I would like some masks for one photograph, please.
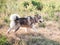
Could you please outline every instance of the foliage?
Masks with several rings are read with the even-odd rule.
[[[32,39],[28,41],[28,45],[60,45],[58,42],[47,39],[43,38],[42,39],[38,38],[32,38]]]
[[[6,0],[0,0],[0,12],[5,12],[6,10]]]
[[[9,42],[8,42],[6,37],[0,34],[0,45],[10,45]]]
[[[39,27],[44,27],[45,28],[46,27],[45,23],[41,23],[40,22]]]
[[[35,7],[36,5],[37,10],[42,10],[43,6],[41,2],[39,2],[32,0],[32,3]]]
[[[17,13],[21,16],[24,17],[22,16],[32,15],[36,14],[36,11],[39,15],[41,13],[43,16],[43,12],[46,16],[45,15],[44,20],[46,19],[46,21],[51,20],[52,20],[56,21],[60,19],[56,17],[54,13],[56,12],[60,12],[60,1],[58,0],[59,1],[55,0],[57,1],[53,0],[46,0],[48,1],[44,0],[28,0],[30,1],[26,0],[22,0],[24,1],[18,0],[0,0],[0,13],[3,13],[1,15],[5,14],[4,15],[4,16],[0,17],[2,18],[3,17],[4,18],[3,21],[7,23],[9,23],[9,21],[7,17],[5,18],[5,15],[9,16],[8,15],[13,13]],[[47,14],[48,15],[46,15],[46,14]]]
[[[28,5],[29,7],[29,2],[24,2],[23,4],[26,9]]]

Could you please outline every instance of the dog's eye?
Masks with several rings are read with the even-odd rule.
[[[37,17],[40,19],[41,19],[41,16]]]

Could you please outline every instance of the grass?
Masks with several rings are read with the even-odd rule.
[[[9,22],[9,18],[10,17],[6,16],[5,15],[4,22],[8,24]]]
[[[11,45],[8,41],[6,37],[6,36],[0,34],[0,45]]]
[[[26,9],[28,5],[29,7],[29,2],[24,2],[23,4]]]
[[[35,14],[40,14],[41,13],[42,16],[43,16],[44,21],[55,21],[58,22],[60,18],[59,16],[56,16],[54,13],[59,12],[60,13],[60,0],[0,0],[0,20],[2,20],[2,23],[0,22],[0,29],[4,25],[4,22],[6,25],[9,25],[9,16],[10,16],[10,14],[17,13],[22,17],[31,15],[31,16]],[[35,37],[33,38],[33,36],[30,38],[29,39],[26,39],[26,38],[25,39],[22,39],[20,41],[15,42],[15,43],[17,43],[18,45],[60,45],[58,42],[46,38],[48,38],[42,37],[42,39],[37,37],[37,38]],[[0,45],[5,45],[5,44],[8,45],[8,43],[6,43],[7,41],[6,38],[4,36],[0,37]],[[46,26],[45,23],[40,23],[39,26],[45,28]],[[44,12],[45,16],[43,15]],[[12,40],[15,41],[15,40]],[[47,15],[46,14],[47,14]],[[58,15],[58,14],[57,14]],[[59,14],[60,15],[60,14]],[[59,27],[60,28],[60,27]],[[25,40],[26,39],[26,40]],[[11,42],[12,42],[12,41]],[[14,43],[14,42],[13,43]]]
[[[39,36],[32,36],[32,35],[27,35],[27,38],[26,35],[23,36],[23,35],[19,35],[20,37],[22,37],[22,38],[20,38],[20,40],[16,40],[14,41],[15,42],[15,45],[60,45],[60,43],[46,38],[46,37],[44,37],[43,35],[39,35]],[[23,37],[25,37],[23,38]],[[11,42],[12,42],[12,41]]]
[[[59,12],[60,9],[60,3],[59,3],[60,1],[59,0],[58,1],[56,0],[55,2],[54,0],[46,1],[45,0],[30,0],[28,1],[29,0],[25,1],[25,0],[21,1],[12,0],[12,1],[10,1],[8,0],[7,2],[6,0],[0,0],[0,12],[1,12],[6,15],[7,14],[8,17],[8,14],[17,13],[20,14],[20,16],[27,16],[28,15],[36,14],[36,11],[39,15],[40,13],[47,13],[49,18],[50,17],[50,19],[48,18],[49,20],[53,20],[53,17],[56,16],[54,15],[54,12],[56,12],[56,11]],[[8,22],[8,20],[6,18],[4,19],[5,21]],[[30,13],[33,12],[33,13]],[[57,2],[59,2],[57,3]],[[39,12],[41,12],[39,13]],[[10,2],[11,2],[11,3]],[[26,14],[25,13],[26,13]],[[4,17],[3,17],[4,18]],[[56,18],[57,18],[57,17]],[[56,20],[57,20],[57,19]]]
[[[46,27],[45,23],[41,23],[40,22],[39,27],[41,27],[45,28]]]
[[[28,43],[28,45],[60,45],[59,43],[48,39],[43,39],[37,38],[39,39],[33,38],[35,39],[31,39]]]
[[[38,2],[35,0],[36,1],[32,0],[33,7],[34,6],[36,6],[36,9],[41,11],[43,7],[43,4],[40,2]]]

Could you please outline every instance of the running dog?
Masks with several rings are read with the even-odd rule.
[[[43,22],[43,20],[41,20],[41,16],[39,15],[38,14],[33,17],[32,16],[22,17],[21,17],[17,14],[12,14],[10,17],[10,27],[7,32],[8,34],[13,28],[15,31],[16,32],[21,26],[25,26],[26,25],[32,28],[33,28],[33,30],[37,31],[34,25],[35,25],[35,23]]]

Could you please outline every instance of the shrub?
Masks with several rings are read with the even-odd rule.
[[[4,18],[4,22],[9,23],[9,19],[6,15]]]
[[[40,22],[39,27],[44,27],[44,29],[46,25],[44,24],[46,23],[41,23]]]
[[[54,21],[59,21],[60,17],[59,16],[55,16],[54,19]]]
[[[29,3],[28,2],[24,2],[23,5],[26,9],[27,7],[28,5],[29,7]]]
[[[56,6],[54,2],[50,2],[49,5],[49,7],[53,8],[54,9],[55,9],[55,5]]]
[[[6,10],[6,0],[0,0],[0,12],[5,12]]]
[[[47,21],[50,19],[46,16],[44,16],[43,19]]]
[[[38,2],[32,0],[32,3],[34,7],[35,5],[37,10],[42,10],[43,6],[42,3]]]
[[[9,42],[8,42],[6,37],[0,34],[0,45],[10,45]]]

